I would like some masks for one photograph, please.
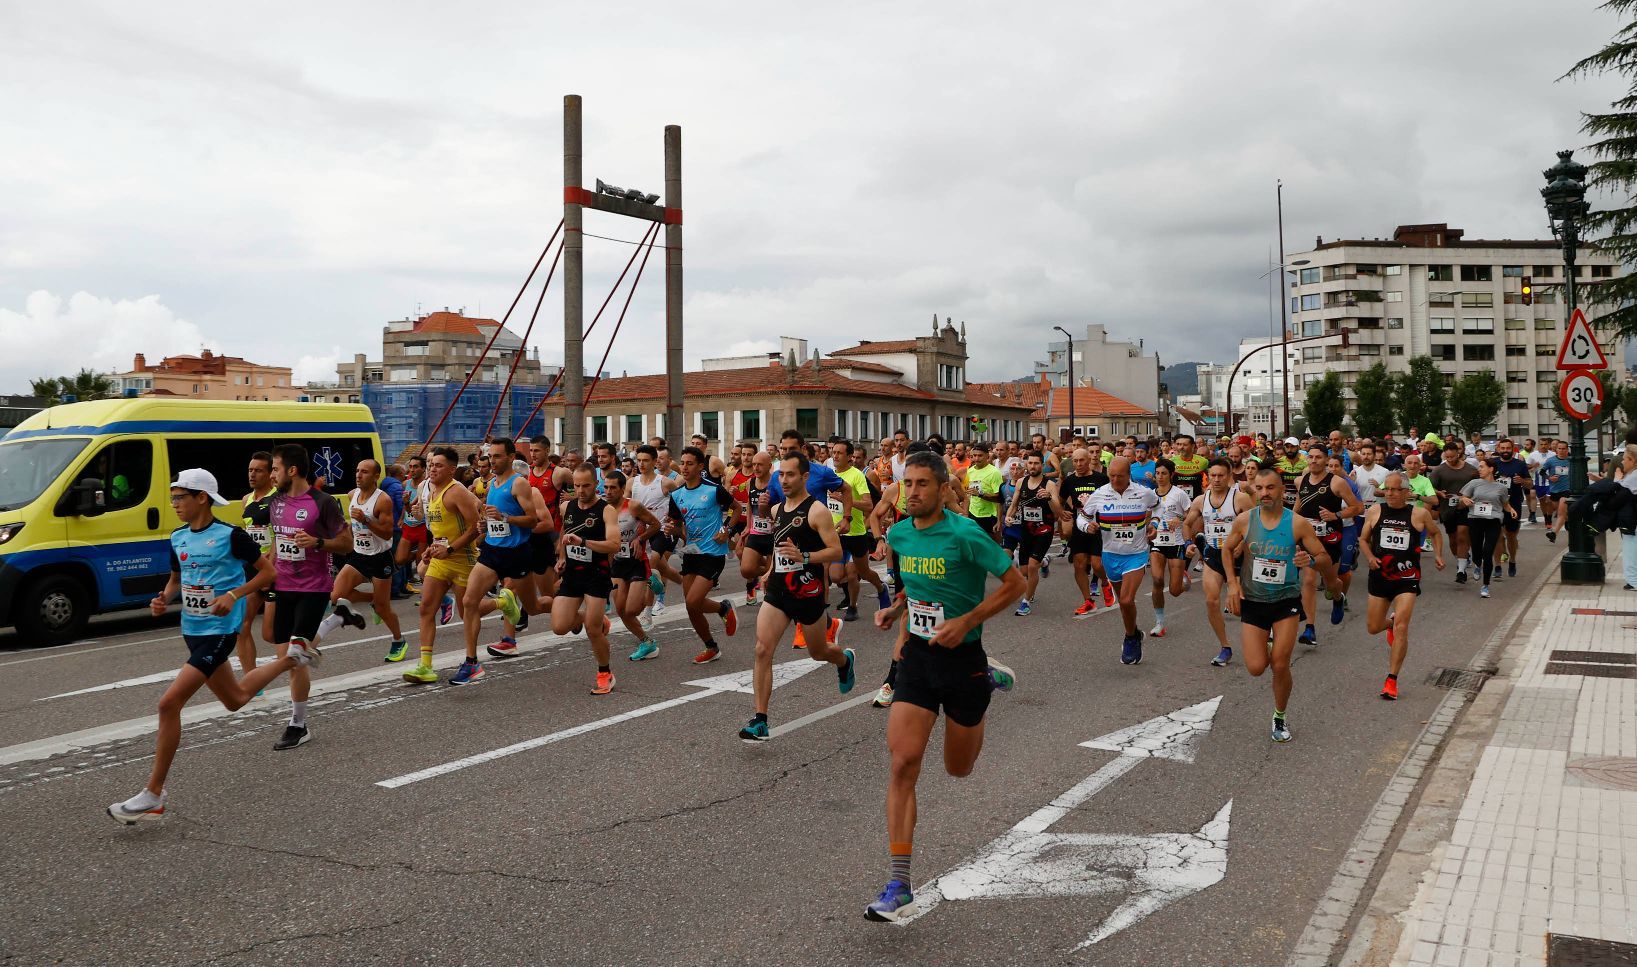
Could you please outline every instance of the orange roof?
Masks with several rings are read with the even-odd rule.
[[[413,331],[417,333],[450,333],[487,338],[500,323],[493,319],[466,317],[458,313],[447,311],[437,311],[424,316],[415,323]]]
[[[1152,413],[1135,404],[1094,388],[1082,387],[1071,390],[1064,388],[1052,388],[1050,395],[1049,416],[1068,416],[1070,411],[1070,393],[1072,392],[1073,411],[1076,418],[1109,415],[1132,416]]]
[[[822,362],[823,368],[827,370],[838,369],[850,369],[865,372],[871,372],[896,376],[903,376],[902,372],[898,369],[880,364],[861,360],[824,358]]]
[[[1043,382],[1006,382],[1002,383],[969,383],[965,391],[969,401],[975,403],[993,404],[1002,403],[1032,410],[1041,406],[1044,402],[1047,388]]]
[[[787,383],[785,365],[775,362],[763,367],[687,372],[683,375],[684,395],[688,397],[767,392],[791,393],[842,392],[858,395],[933,401],[938,396],[904,384],[849,378],[831,368],[829,360],[818,368],[809,360],[797,368],[794,383]],[[587,381],[587,393],[592,403],[620,400],[664,400],[668,388],[665,373],[604,379],[594,385]],[[966,398],[969,403],[998,407],[1025,408],[1014,401],[984,396],[973,396],[969,391]],[[562,405],[559,398],[546,406]]]
[[[910,352],[917,350],[917,342],[913,339],[907,340],[883,341],[873,341],[861,342],[859,345],[831,351],[830,356],[846,355],[844,356]]]

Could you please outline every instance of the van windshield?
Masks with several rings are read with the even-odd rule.
[[[70,438],[27,439],[11,442],[0,442],[0,512],[17,509],[34,501],[88,445],[89,438]]]

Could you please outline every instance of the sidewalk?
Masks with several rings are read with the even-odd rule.
[[[1553,574],[1517,623],[1499,656],[1499,672],[1482,687],[1452,733],[1352,936],[1338,963],[1502,967],[1517,965],[1637,964],[1637,933],[1637,631],[1623,626],[1637,620],[1637,592],[1623,592],[1618,541],[1610,541],[1604,586],[1562,586]],[[1424,629],[1434,613],[1415,616]],[[1573,937],[1605,942],[1582,946]]]

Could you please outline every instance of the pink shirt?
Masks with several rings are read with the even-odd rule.
[[[334,538],[345,526],[338,501],[311,489],[299,497],[278,493],[270,501],[270,521],[273,533],[276,576],[274,586],[277,591],[330,593],[333,583],[330,570],[330,553],[319,548],[302,548],[293,541],[298,533],[308,533],[322,540]]]

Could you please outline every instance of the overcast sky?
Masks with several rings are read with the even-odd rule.
[[[9,133],[0,155],[0,392],[26,389],[27,378],[207,347],[320,377],[357,351],[379,358],[382,324],[444,305],[498,318],[561,215],[561,103],[565,92],[585,97],[585,178],[662,191],[662,126],[683,126],[688,359],[775,348],[779,335],[803,335],[818,349],[929,332],[933,313],[968,323],[974,380],[1026,375],[1054,326],[1102,322],[1115,337],[1144,338],[1166,361],[1229,357],[1241,336],[1268,332],[1267,258],[1275,237],[1274,179],[1284,179],[1287,250],[1325,238],[1387,236],[1398,223],[1448,221],[1478,238],[1542,237],[1541,174],[1559,148],[1580,145],[1578,111],[1602,109],[1620,90],[1613,79],[1555,83],[1558,74],[1609,39],[1619,23],[1586,0],[1383,0],[1360,6],[1304,2],[941,3],[789,5],[600,3],[8,4],[0,9],[0,103]],[[662,264],[656,252],[607,368],[638,373],[662,368]],[[587,320],[631,251],[625,244],[587,239]],[[561,361],[561,292],[555,283],[532,339],[547,361]],[[646,224],[588,212],[587,232],[636,240]],[[607,326],[587,340],[588,367],[604,350]]]

